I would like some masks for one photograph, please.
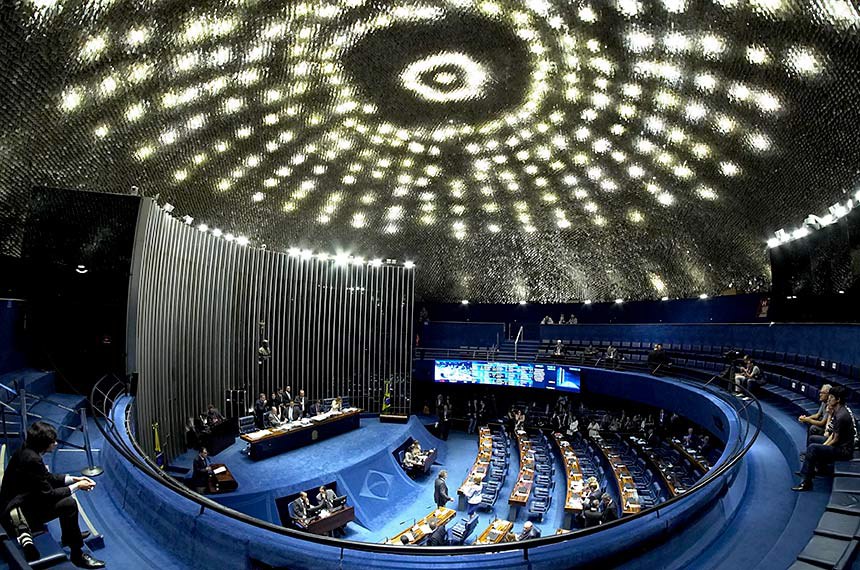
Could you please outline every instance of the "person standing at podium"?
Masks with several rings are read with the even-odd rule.
[[[195,492],[204,493],[207,491],[209,478],[212,474],[211,461],[208,455],[208,450],[203,446],[194,460],[193,465],[192,487],[194,488]]]

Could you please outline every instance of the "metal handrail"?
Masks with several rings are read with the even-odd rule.
[[[130,428],[130,414],[135,401],[128,408],[124,419],[128,435],[133,447],[129,447],[121,436],[111,415],[113,404],[118,398],[127,394],[127,386],[118,379],[105,391],[98,386],[108,377],[104,377],[92,387],[91,400],[95,412],[95,396],[97,392],[103,397],[104,408],[98,410],[105,422],[95,422],[108,443],[136,468],[151,478],[200,506],[200,514],[207,508],[228,517],[277,534],[341,549],[367,552],[438,556],[468,554],[477,554],[521,550],[527,559],[529,550],[542,546],[564,542],[656,513],[705,488],[737,465],[755,442],[761,430],[762,411],[758,399],[745,388],[740,387],[753,401],[759,412],[755,431],[750,438],[752,423],[748,407],[738,410],[732,405],[739,418],[742,411],[745,416],[746,431],[737,440],[745,445],[722,465],[707,472],[703,478],[685,492],[655,506],[600,526],[577,530],[561,535],[554,535],[522,542],[506,543],[495,545],[446,546],[440,547],[387,545],[339,539],[305,533],[264,521],[227,507],[191,491],[161,470],[138,446]],[[720,392],[713,392],[731,405],[737,401]]]
[[[521,339],[523,332],[524,327],[520,325],[514,344],[514,358],[517,359],[518,357],[518,344]]]

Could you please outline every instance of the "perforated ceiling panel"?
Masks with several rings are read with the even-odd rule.
[[[254,245],[286,250],[290,246],[418,262],[418,294],[426,298],[507,301],[671,297],[768,287],[766,240],[780,226],[794,224],[850,192],[857,178],[860,83],[857,6],[850,0],[618,0],[611,2],[495,1],[399,2],[111,1],[17,0],[3,5],[0,104],[0,182],[6,195],[34,183],[126,192],[133,185],[211,229],[249,237]]]

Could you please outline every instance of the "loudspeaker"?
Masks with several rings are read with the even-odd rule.
[[[380,414],[379,417],[381,423],[395,423],[404,424],[408,422],[408,415],[386,414]]]

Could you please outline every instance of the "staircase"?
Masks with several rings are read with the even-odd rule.
[[[537,353],[541,343],[539,340],[525,340],[521,339],[518,344],[513,340],[508,340],[502,341],[495,356],[495,360],[502,361],[511,361],[532,362],[536,360]]]

